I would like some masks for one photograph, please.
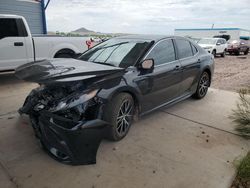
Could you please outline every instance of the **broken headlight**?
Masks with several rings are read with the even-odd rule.
[[[78,121],[83,118],[82,117],[87,108],[93,101],[91,101],[96,95],[98,92],[98,90],[93,90],[86,93],[81,94],[79,93],[68,97],[59,102],[56,106],[50,109],[50,111],[56,114],[75,121]]]

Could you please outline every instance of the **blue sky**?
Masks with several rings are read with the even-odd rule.
[[[159,34],[173,34],[175,28],[210,28],[214,23],[216,27],[238,27],[246,29],[250,29],[250,0],[51,0],[46,12],[48,31],[63,31],[68,32],[83,27],[91,30],[108,33],[114,32],[119,33]]]

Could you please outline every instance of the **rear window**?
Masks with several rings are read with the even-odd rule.
[[[178,55],[180,59],[186,58],[192,56],[193,56],[193,52],[189,41],[182,39],[176,39],[176,42],[178,51]]]

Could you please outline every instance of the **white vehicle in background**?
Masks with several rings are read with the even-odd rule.
[[[32,36],[28,25],[24,17],[15,15],[0,15],[0,71],[12,70],[21,65],[29,62],[36,61],[44,59],[59,58],[71,58],[75,57],[79,54],[82,53],[88,49],[86,42],[90,38],[86,37],[70,37],[52,36],[46,35],[36,36]]]
[[[228,44],[227,46],[227,44],[226,40],[222,38],[201,38],[198,42],[199,45],[209,53],[213,54],[215,56],[217,55],[221,55],[221,57],[225,57],[226,52]]]

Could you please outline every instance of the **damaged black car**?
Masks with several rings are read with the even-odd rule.
[[[214,67],[214,61],[213,57],[196,44],[182,37],[168,36],[131,35],[111,39],[99,44],[85,52],[77,59],[58,59],[38,61],[22,65],[16,69],[15,74],[19,79],[39,83],[39,87],[32,90],[19,110],[20,114],[28,114],[36,135],[44,149],[51,156],[61,162],[75,165],[96,163],[96,156],[101,140],[106,138],[116,141],[120,140],[126,136],[133,121],[138,117],[161,107],[175,103],[191,96],[200,99],[205,96],[210,85]]]

